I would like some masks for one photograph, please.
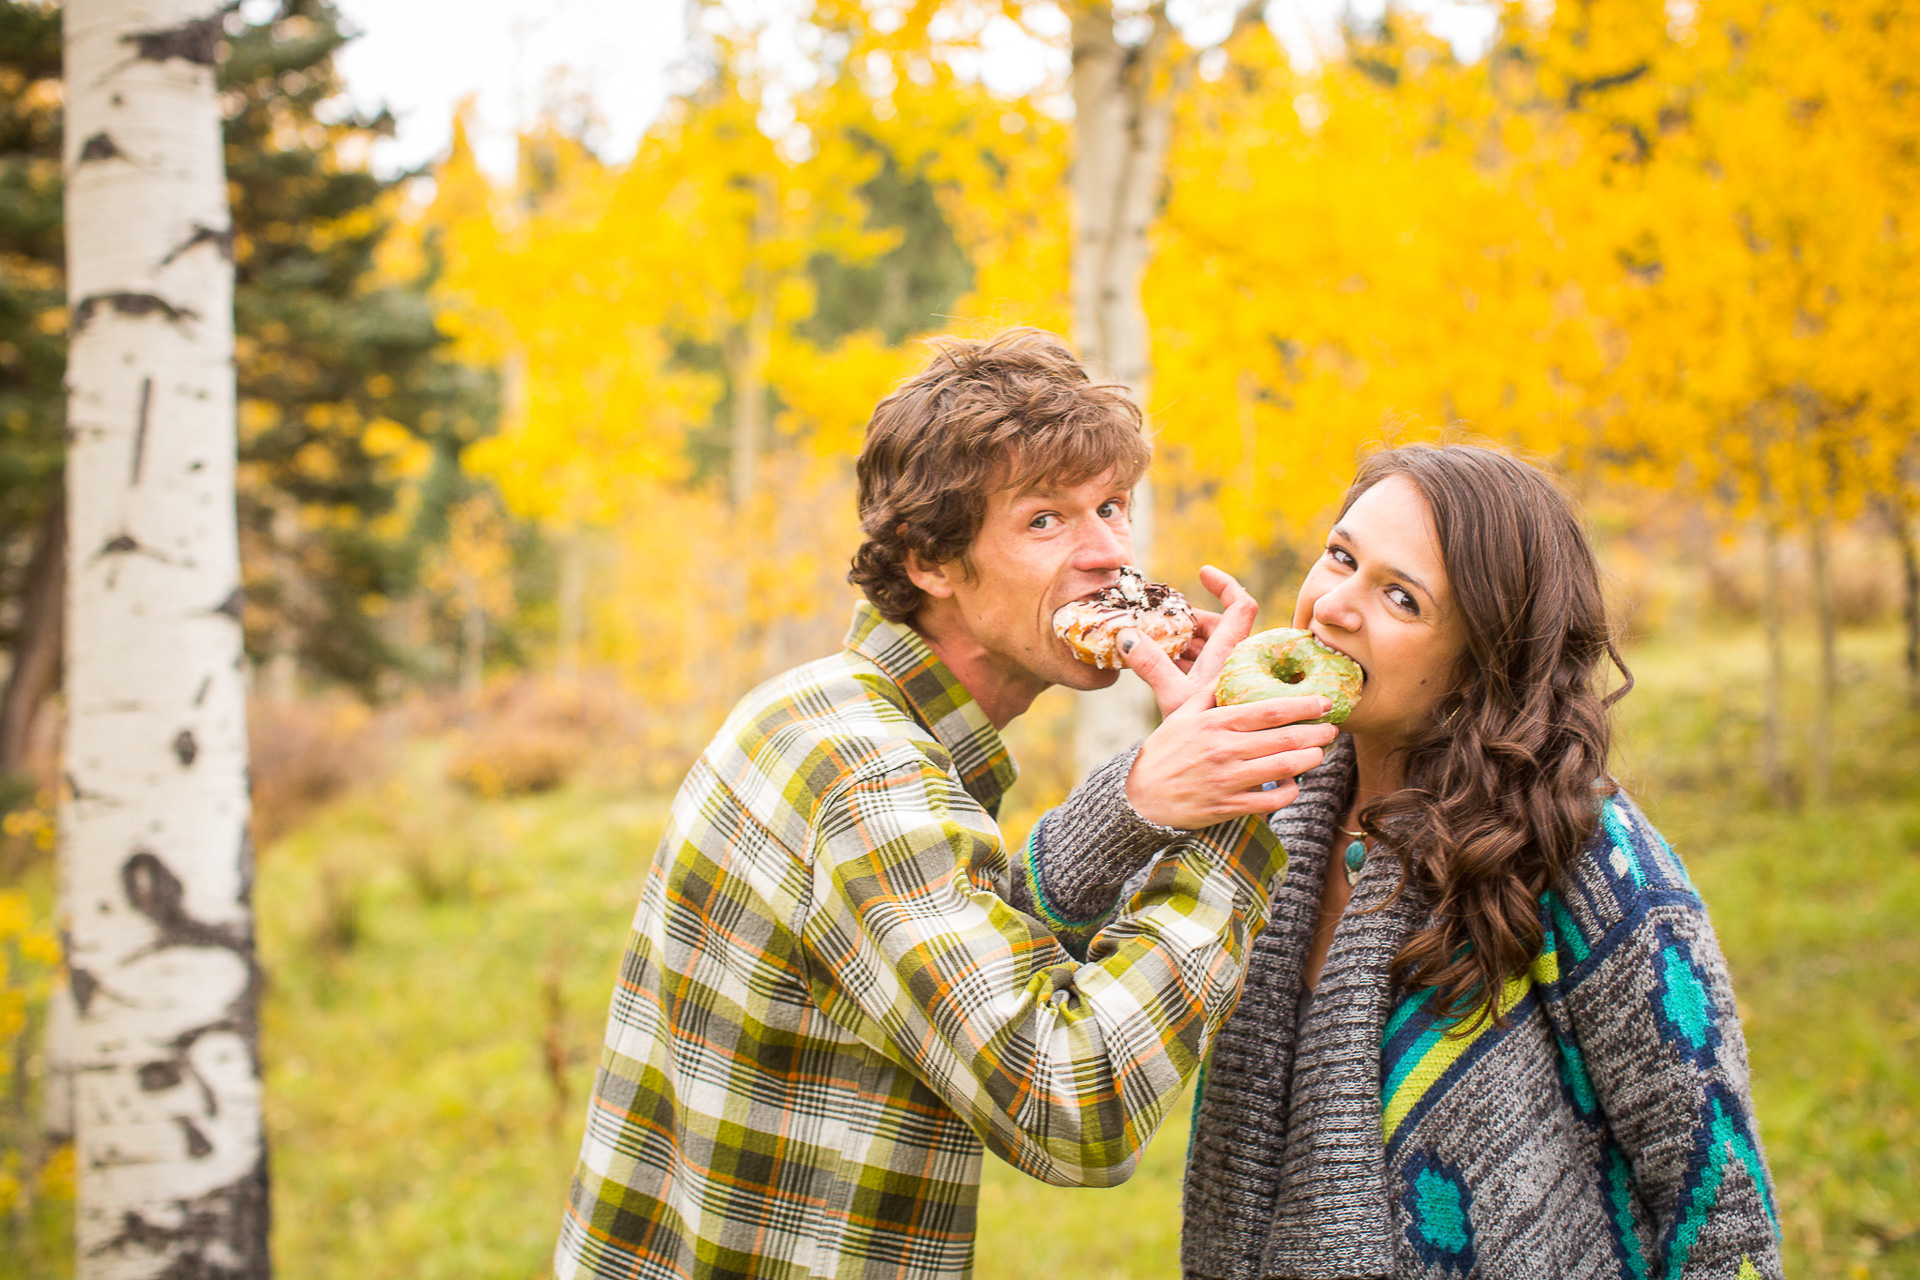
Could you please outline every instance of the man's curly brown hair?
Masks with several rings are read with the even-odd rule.
[[[908,621],[921,609],[923,594],[906,572],[910,552],[929,565],[962,561],[979,531],[991,493],[1046,482],[1070,487],[1112,473],[1117,487],[1132,488],[1151,460],[1140,411],[1123,386],[1094,383],[1064,340],[1042,330],[1018,327],[984,341],[937,339],[934,357],[922,371],[880,402],[870,420],[857,468],[863,542],[854,555],[849,577],[890,622]]]

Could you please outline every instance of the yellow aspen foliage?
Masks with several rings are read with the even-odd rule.
[[[43,1134],[36,1109],[28,1104],[45,1085],[21,1074],[42,1042],[46,1013],[63,955],[54,920],[18,889],[0,889],[0,1089],[17,1101],[0,1120],[0,1214],[24,1223],[34,1202],[72,1200],[74,1184],[72,1146],[50,1142]],[[35,802],[5,815],[5,840],[25,841],[42,850],[52,847],[52,797],[42,795]]]
[[[1494,438],[1586,474],[1696,493],[1739,515],[1766,499],[1778,521],[1853,514],[1867,494],[1899,492],[1912,437],[1913,376],[1899,354],[1915,330],[1915,112],[1900,109],[1916,19],[1886,7],[1702,3],[1687,16],[1651,2],[1508,7],[1490,55],[1468,66],[1403,14],[1306,74],[1295,74],[1264,29],[1235,42],[1227,71],[1183,101],[1148,291],[1163,460],[1175,483],[1174,538],[1278,571],[1322,520],[1365,445],[1452,431]]]
[[[1250,573],[1269,560],[1279,575],[1302,540],[1317,535],[1365,445],[1436,434],[1454,424],[1539,454],[1560,454],[1577,444],[1583,429],[1579,389],[1599,367],[1600,348],[1584,296],[1563,274],[1564,240],[1525,162],[1552,144],[1531,121],[1503,119],[1489,64],[1461,66],[1447,45],[1395,14],[1379,41],[1298,75],[1266,29],[1254,29],[1233,45],[1226,74],[1195,86],[1176,122],[1168,202],[1146,288],[1156,371],[1154,410],[1173,494],[1175,545],[1211,546]]]

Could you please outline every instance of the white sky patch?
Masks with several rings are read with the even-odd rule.
[[[338,0],[342,12],[362,34],[338,58],[353,101],[365,109],[385,102],[398,116],[397,136],[375,147],[374,168],[385,175],[428,164],[446,152],[456,105],[469,95],[475,99],[474,149],[482,166],[496,176],[511,176],[515,161],[515,131],[549,109],[583,126],[588,143],[608,161],[627,159],[672,93],[687,88],[694,71],[687,32],[688,6],[676,0],[395,0]],[[1042,109],[1066,115],[1066,14],[1049,3],[1030,11],[1026,24],[1039,40],[1005,17],[994,17],[982,33],[982,53],[967,60],[964,70],[1007,98],[1042,92]],[[1297,69],[1305,70],[1338,45],[1341,14],[1349,9],[1364,20],[1379,17],[1386,0],[1286,0],[1270,4],[1267,17]],[[730,17],[765,20],[768,31],[758,50],[771,79],[802,87],[810,77],[789,0],[725,0]],[[1480,0],[1408,0],[1463,59],[1484,53],[1497,23],[1497,8]],[[1211,45],[1224,35],[1233,9],[1228,0],[1175,0],[1173,14],[1193,41]],[[770,84],[761,125],[777,137],[791,121],[791,108],[779,87]],[[789,76],[775,70],[790,60]]]
[[[562,115],[575,115],[590,101],[595,119],[585,136],[607,158],[628,157],[682,78],[688,50],[684,10],[673,0],[389,0],[338,0],[341,11],[362,34],[338,58],[354,102],[369,109],[384,101],[398,116],[397,136],[375,148],[375,168],[386,174],[426,164],[446,153],[456,104],[471,94],[476,100],[475,150],[482,165],[494,174],[509,175],[515,163],[515,128],[538,117],[545,105],[562,104]]]

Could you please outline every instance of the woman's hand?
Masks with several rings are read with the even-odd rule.
[[[1156,645],[1139,643],[1141,636],[1129,628],[1117,634],[1124,662],[1153,690],[1161,717],[1170,716],[1204,686],[1210,693],[1232,648],[1250,635],[1258,607],[1256,601],[1234,578],[1217,568],[1206,564],[1200,570],[1201,583],[1221,601],[1222,613],[1195,610],[1195,635],[1178,659],[1169,659]]]
[[[1250,634],[1257,605],[1232,577],[1208,565],[1201,570],[1202,583],[1222,601],[1223,614],[1207,619],[1205,642],[1184,670],[1152,644],[1141,643],[1138,634],[1120,633],[1126,663],[1153,689],[1164,720],[1143,744],[1127,780],[1127,800],[1141,816],[1158,825],[1184,830],[1197,830],[1231,818],[1276,812],[1294,799],[1299,789],[1292,779],[1319,764],[1338,731],[1331,725],[1298,723],[1319,718],[1331,708],[1328,700],[1319,696],[1264,700],[1225,708],[1214,705],[1215,683],[1231,649]],[[1262,789],[1268,781],[1281,784],[1270,790]]]
[[[1271,814],[1291,803],[1298,793],[1295,777],[1319,765],[1338,731],[1333,725],[1308,723],[1330,710],[1330,701],[1320,696],[1270,699],[1228,707],[1212,706],[1212,688],[1207,686],[1165,720],[1143,744],[1127,779],[1127,800],[1142,817],[1161,826],[1193,831],[1236,817]],[[1267,782],[1280,784],[1263,790]]]

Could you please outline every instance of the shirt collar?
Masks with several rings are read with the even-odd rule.
[[[999,802],[1019,773],[1008,749],[978,703],[910,625],[889,623],[868,600],[857,602],[844,646],[870,662],[901,691],[906,707],[952,757],[954,767],[966,791],[991,814],[996,814]]]

